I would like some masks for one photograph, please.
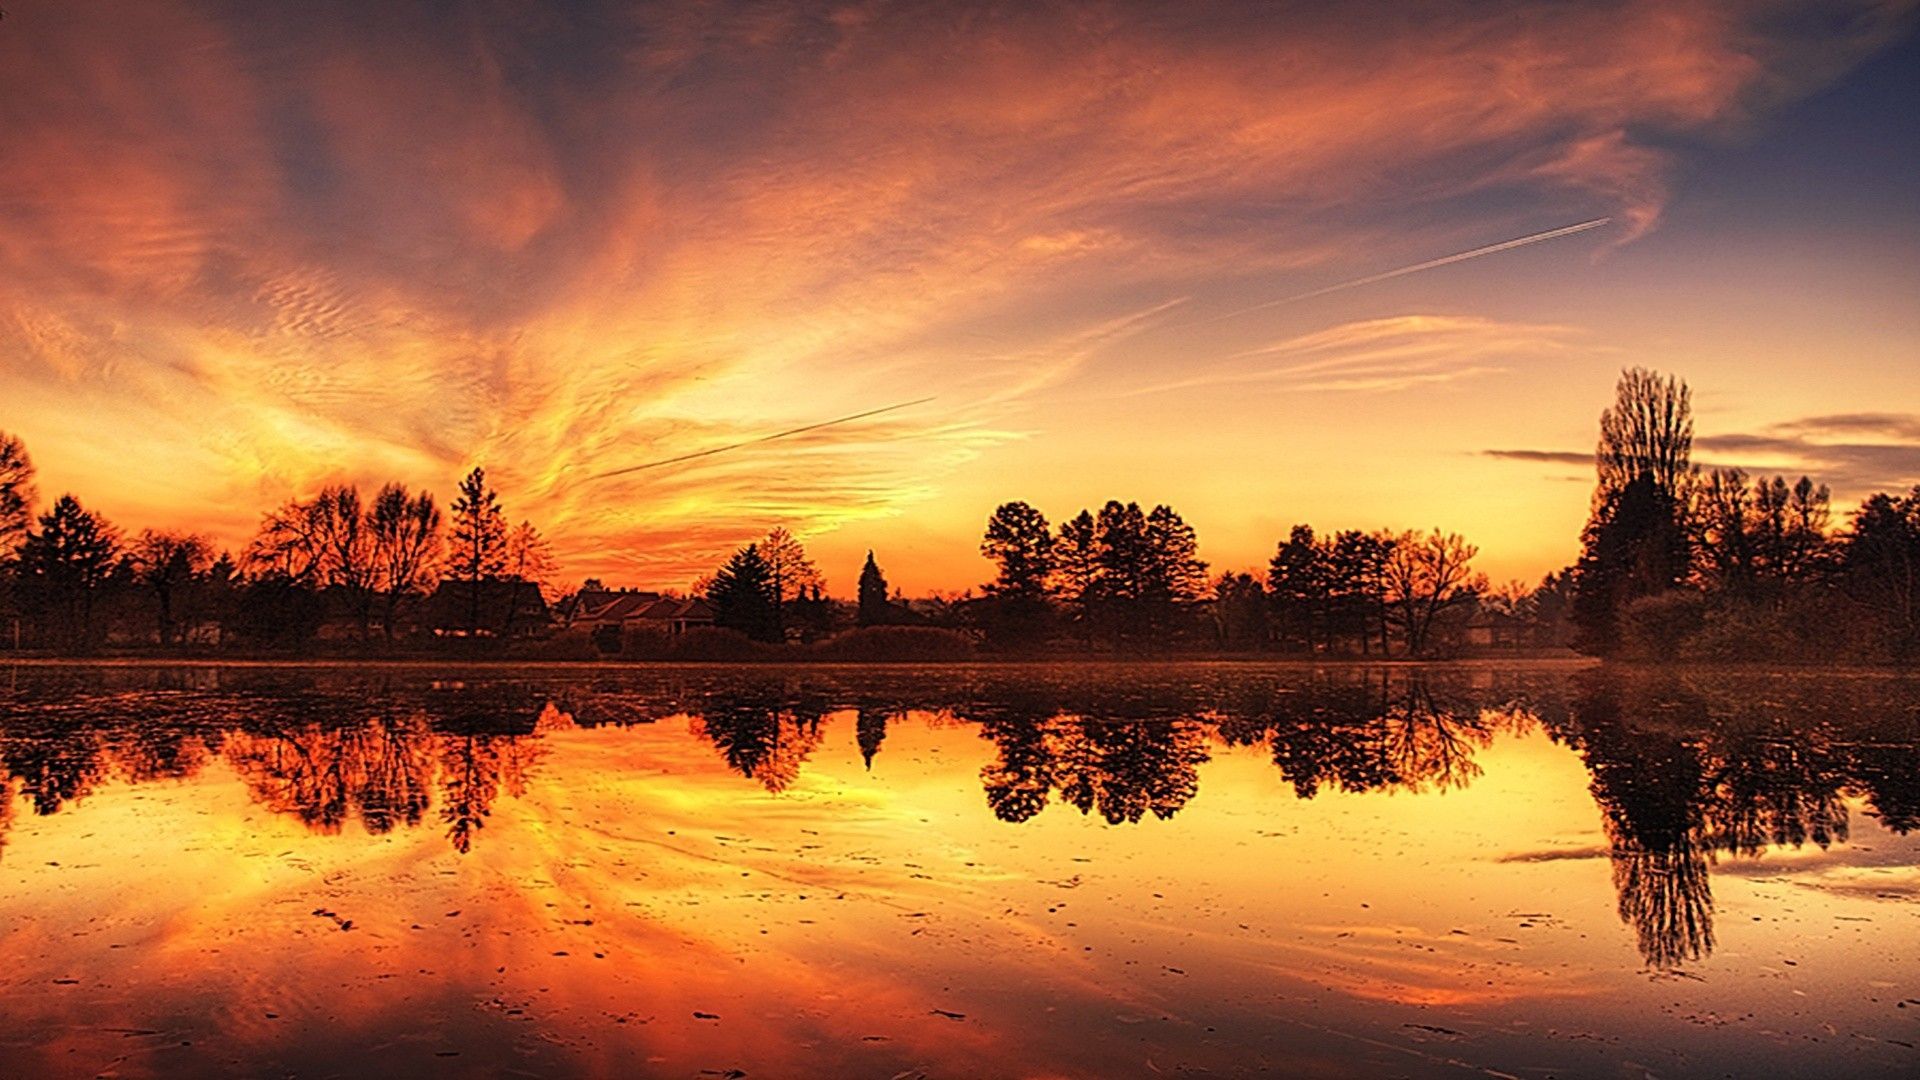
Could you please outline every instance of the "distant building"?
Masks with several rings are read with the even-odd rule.
[[[436,635],[527,638],[545,635],[551,629],[552,615],[538,583],[518,578],[500,577],[476,581],[450,579],[441,581],[426,602],[426,623]]]
[[[677,635],[691,628],[715,625],[715,611],[703,598],[670,598],[655,591],[595,588],[592,581],[573,598],[566,614],[567,626],[593,634],[651,629]]]
[[[1478,649],[1511,650],[1528,647],[1534,644],[1533,628],[1528,622],[1509,613],[1482,604],[1477,606],[1464,623],[1464,641],[1467,646]]]

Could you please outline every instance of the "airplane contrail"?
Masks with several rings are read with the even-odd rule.
[[[1243,308],[1220,315],[1216,319],[1228,318],[1370,284],[1575,234],[1603,226],[1611,222],[1610,216],[1541,232],[1425,261],[1420,263],[1350,280]]]
[[[936,399],[930,396],[880,408],[868,410],[834,419],[806,425],[722,446],[637,465],[620,468],[591,475],[587,479],[594,480],[634,473],[706,457],[891,412],[927,403]]]

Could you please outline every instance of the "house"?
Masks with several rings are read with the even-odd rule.
[[[1464,641],[1467,646],[1478,649],[1511,650],[1526,647],[1532,644],[1531,629],[1526,621],[1510,613],[1480,604],[1464,623]]]
[[[495,577],[477,581],[449,579],[440,582],[426,604],[426,623],[436,635],[527,638],[545,635],[551,627],[552,615],[538,583],[515,577]]]
[[[676,635],[692,628],[715,625],[715,612],[704,599],[668,597],[654,591],[598,588],[591,583],[575,596],[569,608],[567,623],[571,628],[595,635],[623,633],[628,630],[651,630]]]

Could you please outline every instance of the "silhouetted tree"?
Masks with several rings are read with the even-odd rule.
[[[35,500],[34,469],[24,444],[18,437],[0,430],[0,566],[10,562],[20,544],[24,542],[32,521],[32,508]]]
[[[1487,586],[1486,578],[1472,569],[1471,562],[1479,550],[1457,534],[1443,533],[1437,528],[1425,535],[1406,533],[1395,539],[1385,565],[1386,597],[1409,654],[1425,655],[1433,645],[1433,632],[1441,617],[1449,610],[1470,604]]]
[[[1146,517],[1146,551],[1148,555],[1148,574],[1146,578],[1146,593],[1150,599],[1162,603],[1191,603],[1206,594],[1206,563],[1200,560],[1200,540],[1194,536],[1194,528],[1169,505],[1157,505]]]
[[[1694,548],[1702,583],[1719,594],[1742,601],[1778,603],[1787,588],[1812,578],[1824,547],[1830,514],[1828,489],[1803,476],[1790,487],[1782,477],[1755,480],[1749,488],[1745,473],[1736,469],[1716,469],[1695,487],[1690,520],[1695,530]]]
[[[859,626],[886,625],[893,621],[893,609],[889,597],[888,584],[870,549],[858,580],[857,619]]]
[[[1043,640],[1047,632],[1050,612],[1050,595],[1055,564],[1054,542],[1048,521],[1038,510],[1023,502],[1009,502],[998,507],[990,518],[979,550],[996,564],[996,579],[985,587],[984,620],[989,638],[1000,644],[1025,645]]]
[[[1583,536],[1583,553],[1575,572],[1575,619],[1579,648],[1606,656],[1618,652],[1621,643],[1620,616],[1629,602],[1674,588],[1689,572],[1687,509],[1695,479],[1690,457],[1693,430],[1689,389],[1683,381],[1636,367],[1621,373],[1614,404],[1602,413],[1596,457],[1597,482],[1589,521]]]
[[[757,641],[778,642],[782,640],[782,632],[777,618],[771,569],[760,554],[757,544],[750,544],[735,553],[714,575],[707,589],[706,598],[715,610],[715,621],[718,626],[736,630]]]
[[[1093,635],[1098,595],[1099,574],[1097,524],[1091,512],[1082,510],[1077,516],[1060,524],[1052,555],[1054,573],[1053,590],[1069,607],[1074,622],[1083,640],[1090,643]]]
[[[1213,587],[1213,609],[1218,639],[1224,647],[1234,650],[1248,651],[1264,648],[1268,635],[1268,601],[1262,585],[1252,574],[1227,572],[1222,574]]]
[[[1664,493],[1676,513],[1683,509],[1693,472],[1690,456],[1693,433],[1689,387],[1682,380],[1638,367],[1623,371],[1616,387],[1615,402],[1601,416],[1596,461],[1598,482],[1593,505],[1597,511],[1621,496],[1629,484],[1642,476],[1650,477],[1655,488]]]
[[[468,582],[469,608],[466,630],[470,635],[478,633],[482,625],[482,582],[495,578],[504,571],[508,554],[506,521],[495,492],[487,486],[483,468],[476,466],[459,485],[459,493],[451,507],[452,524],[449,551],[448,576],[454,580]]]
[[[369,510],[364,504],[357,487],[337,485],[324,488],[315,499],[311,516],[320,550],[321,585],[331,589],[346,602],[363,641],[370,636],[374,602],[377,590],[377,566]]]
[[[1277,634],[1282,648],[1312,651],[1320,644],[1328,599],[1333,588],[1331,567],[1326,553],[1310,525],[1298,524],[1291,529],[1287,539],[1279,544],[1269,564],[1267,586]]]
[[[38,530],[31,531],[20,549],[19,574],[28,605],[40,617],[50,637],[65,648],[83,648],[94,644],[96,633],[95,607],[100,595],[109,582],[119,554],[118,538],[113,528],[101,518],[85,510],[72,495],[63,495],[38,521]]]
[[[212,549],[208,540],[196,535],[145,530],[134,542],[129,553],[132,560],[136,580],[151,592],[155,603],[158,643],[163,646],[174,644],[178,638],[178,617],[183,594],[202,578],[212,564]]]
[[[783,634],[796,623],[788,607],[806,602],[810,595],[824,590],[824,579],[808,555],[802,543],[784,527],[776,526],[759,543],[759,550],[771,573],[775,600],[776,616]]]
[[[1042,513],[1027,503],[1015,501],[1001,504],[989,519],[980,552],[996,564],[996,578],[983,590],[989,595],[1039,602],[1048,597],[1050,580],[1055,564],[1053,543],[1049,524]]]
[[[256,576],[276,578],[301,585],[317,587],[324,584],[327,554],[323,531],[318,519],[318,502],[293,499],[265,515],[257,532],[246,553],[247,569]]]
[[[0,430],[0,635],[5,635],[0,644],[18,645],[21,617],[17,560],[18,548],[24,542],[32,522],[32,509],[35,499],[33,467],[22,440],[8,433]]]
[[[1688,556],[1686,539],[1679,526],[1670,496],[1656,484],[1651,473],[1643,473],[1596,513],[1585,532],[1581,557],[1574,569],[1572,617],[1576,630],[1575,646],[1594,655],[1611,656],[1621,651],[1622,615],[1629,603],[1675,589],[1687,572]]]
[[[1904,660],[1920,650],[1920,485],[1901,498],[1877,492],[1862,503],[1838,544],[1838,576],[1844,593],[1872,619],[1880,647],[1888,654]]]
[[[1393,534],[1385,532],[1367,533],[1348,529],[1337,534],[1327,548],[1325,557],[1328,581],[1327,614],[1329,640],[1343,636],[1354,638],[1363,653],[1370,653],[1376,640],[1383,655],[1389,651],[1387,591],[1387,567],[1397,542]]]
[[[530,521],[523,521],[507,535],[503,574],[510,590],[500,633],[503,638],[511,638],[516,626],[517,615],[524,607],[541,608],[544,604],[544,587],[558,568],[549,544]]]
[[[384,635],[390,642],[395,636],[400,605],[431,590],[438,571],[442,542],[442,514],[432,493],[423,491],[414,496],[400,484],[388,484],[379,491],[369,512],[368,525],[383,604],[381,621]]]

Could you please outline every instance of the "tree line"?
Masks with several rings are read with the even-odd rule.
[[[1691,392],[1683,380],[1638,368],[1624,371],[1599,425],[1595,488],[1577,562],[1532,584],[1493,586],[1473,565],[1479,549],[1456,532],[1387,529],[1322,531],[1295,524],[1262,570],[1209,573],[1194,530],[1173,507],[1112,500],[1055,524],[1028,502],[1007,501],[989,515],[979,549],[995,572],[975,593],[907,601],[868,551],[852,604],[827,599],[825,581],[800,540],[780,526],[736,551],[694,586],[720,632],[695,632],[685,658],[747,658],[719,638],[775,647],[848,636],[933,659],[980,644],[1000,653],[1127,654],[1187,651],[1426,657],[1474,646],[1577,649],[1601,657],[1674,660],[1806,659],[1911,662],[1920,645],[1920,491],[1873,494],[1837,526],[1826,485],[1694,464]],[[33,467],[20,440],[0,432],[0,616],[11,616],[14,643],[67,652],[98,648],[109,625],[144,620],[150,641],[179,646],[215,627],[221,640],[274,649],[304,646],[328,623],[354,640],[387,642],[428,622],[440,637],[507,640],[545,628],[554,560],[530,521],[512,527],[481,467],[471,470],[444,511],[433,494],[389,483],[367,498],[354,486],[330,486],[267,513],[255,538],[236,558],[194,532],[145,530],[130,539],[68,494],[34,517]],[[618,633],[608,648],[596,638],[582,656],[622,651]],[[953,648],[929,649],[937,631]]]
[[[0,431],[0,617],[13,646],[82,653],[102,646],[113,631],[170,646],[235,642],[266,649],[305,646],[330,622],[347,626],[353,638],[391,642],[406,628],[426,622],[442,634],[464,637],[512,637],[525,614],[554,570],[549,545],[530,521],[511,526],[481,467],[471,470],[444,511],[434,494],[389,482],[369,497],[352,485],[328,485],[310,498],[290,500],[265,515],[252,541],[238,555],[191,531],[146,529],[129,537],[70,493],[59,496],[45,512],[34,516],[34,467],[20,439]]]
[[[997,567],[976,610],[987,638],[1014,647],[1068,637],[1085,647],[1127,650],[1188,645],[1223,646],[1233,650],[1346,651],[1378,655],[1429,655],[1445,620],[1487,592],[1486,578],[1470,567],[1478,549],[1457,534],[1441,531],[1346,531],[1318,538],[1310,525],[1296,525],[1278,547],[1264,575],[1228,571],[1210,579],[1193,529],[1174,508],[1111,501],[1095,513],[1083,510],[1054,529],[1041,512],[1025,502],[1006,502],[990,516],[980,549]]]

